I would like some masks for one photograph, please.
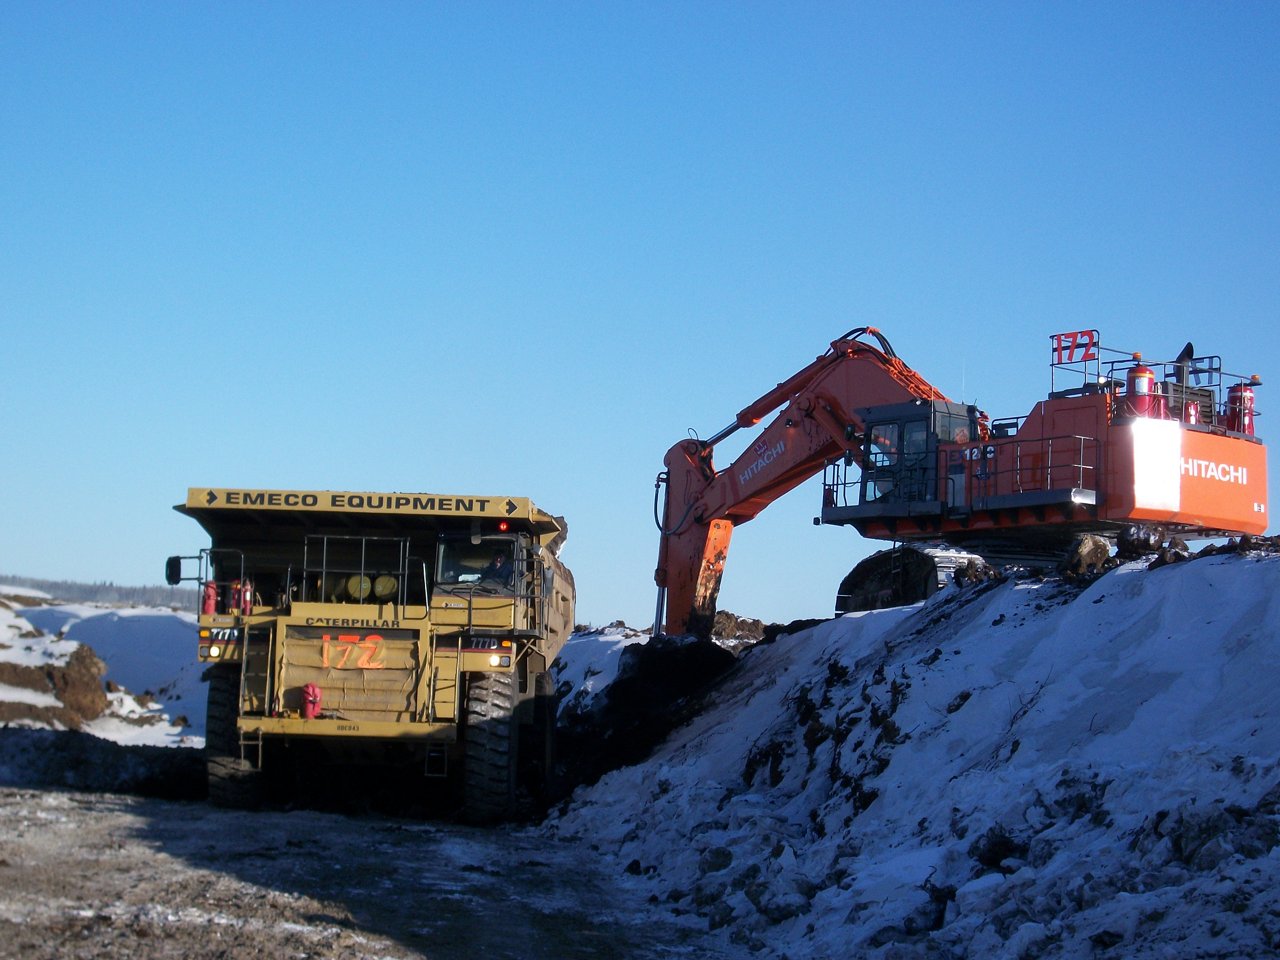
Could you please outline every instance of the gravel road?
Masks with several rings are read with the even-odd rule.
[[[647,960],[660,957],[720,958],[703,927],[683,927],[644,900],[645,890],[584,846],[548,840],[529,830],[471,828],[419,821],[354,817],[311,811],[245,813],[200,804],[123,795],[4,787],[0,797],[0,958],[97,958],[385,958],[567,960]]]

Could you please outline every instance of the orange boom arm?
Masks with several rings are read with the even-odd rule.
[[[659,588],[655,633],[665,624],[665,632],[709,634],[733,527],[753,518],[774,501],[822,470],[827,460],[862,447],[864,426],[858,408],[922,400],[946,400],[943,394],[900,360],[878,329],[856,328],[833,342],[826,353],[740,411],[733,424],[706,441],[692,439],[679,442],[668,451],[658,483],[667,485],[665,503],[659,517],[661,537],[655,580]],[[723,471],[713,464],[714,446],[737,430],[754,426],[778,407],[783,407],[749,448]],[[874,338],[876,346],[864,341],[864,337]]]

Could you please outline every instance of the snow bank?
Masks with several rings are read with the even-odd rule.
[[[1272,956],[1280,939],[1280,676],[1280,556],[1208,558],[1152,571],[1130,563],[1081,590],[1053,580],[1012,581],[941,593],[917,608],[852,615],[751,650],[702,716],[672,736],[646,763],[616,771],[583,790],[546,829],[555,835],[589,838],[630,870],[650,877],[654,895],[678,912],[695,912],[739,946],[780,956],[1092,956],[1113,947],[1117,956]]]
[[[118,725],[99,725],[90,731],[120,742],[141,742],[157,744],[200,745],[204,734],[205,684],[201,678],[202,667],[196,660],[196,616],[160,608],[121,608],[92,604],[57,604],[28,609],[22,615],[43,633],[57,635],[64,643],[88,645],[107,666],[105,679],[137,696],[146,705],[143,715],[168,718],[165,723],[131,724],[135,729],[127,735]],[[136,720],[140,715],[136,708],[119,702],[120,716]],[[181,730],[180,734],[160,731],[171,724]]]
[[[50,595],[38,589],[11,584],[0,583],[0,597],[25,598],[43,600],[51,600]]]
[[[0,661],[27,667],[40,667],[52,664],[64,664],[78,645],[73,641],[50,637],[35,629],[29,621],[6,605],[0,603]]]
[[[569,638],[552,667],[552,671],[561,695],[560,708],[562,712],[569,710],[586,711],[595,699],[616,678],[623,650],[632,644],[648,642],[650,634],[617,623],[601,629],[574,633]]]

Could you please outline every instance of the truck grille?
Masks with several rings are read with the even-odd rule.
[[[321,689],[320,716],[365,721],[411,722],[419,713],[419,688],[426,647],[413,630],[289,626],[282,644],[278,686],[282,708],[288,715],[302,710],[302,687],[311,682]]]

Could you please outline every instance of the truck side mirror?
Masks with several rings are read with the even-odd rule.
[[[165,576],[167,584],[172,586],[179,584],[182,580],[181,562],[182,558],[179,556],[170,556],[167,560],[165,566]]]

